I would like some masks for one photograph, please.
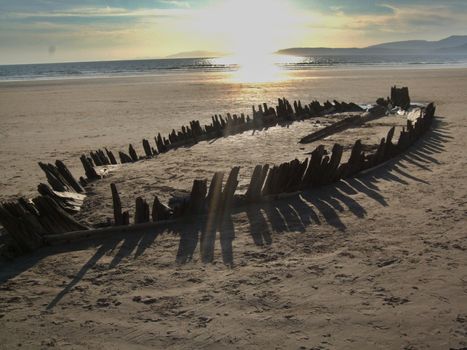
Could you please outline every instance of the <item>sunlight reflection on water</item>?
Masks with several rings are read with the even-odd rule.
[[[280,82],[292,79],[290,72],[283,65],[292,64],[299,61],[299,58],[289,56],[267,55],[240,55],[236,56],[232,56],[212,59],[213,64],[224,65],[234,68],[226,75],[228,81],[240,83],[263,83]]]

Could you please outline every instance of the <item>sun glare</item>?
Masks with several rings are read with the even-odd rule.
[[[272,55],[274,54],[247,54],[243,55],[234,55],[226,57],[214,59],[214,63],[230,66],[236,66],[237,69],[227,74],[228,80],[241,83],[265,83],[282,81],[289,78],[289,76],[285,70],[280,66],[282,64],[294,61],[295,57]]]
[[[281,47],[282,43],[287,42],[293,20],[293,16],[291,9],[284,1],[266,0],[227,0],[220,6],[212,9],[212,15],[217,23],[213,30],[223,36],[230,47],[230,51],[237,55],[266,54],[276,50]]]
[[[228,61],[239,65],[239,69],[235,74],[234,80],[245,82],[263,82],[280,80],[282,73],[280,69],[276,64],[273,52],[290,44],[300,24],[300,17],[292,7],[284,1],[274,0],[226,0],[205,10],[197,19],[197,27],[206,35],[211,38],[215,44],[227,52],[232,53],[232,57],[227,58]]]

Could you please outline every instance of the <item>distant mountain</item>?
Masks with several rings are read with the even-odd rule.
[[[280,54],[298,56],[329,55],[339,55],[378,54],[414,54],[445,53],[467,53],[467,35],[465,36],[453,36],[437,41],[415,40],[404,41],[384,43],[363,48],[325,48],[321,47],[315,48],[290,48],[277,51],[276,53]]]
[[[367,49],[380,49],[401,50],[407,50],[405,49],[413,50],[417,50],[430,48],[434,42],[422,40],[409,40],[407,41],[402,41],[385,43],[374,45],[367,47]]]
[[[454,47],[444,47],[436,50],[437,52],[448,53],[467,53],[467,43],[462,45]]]
[[[386,43],[370,46],[367,48],[383,48],[387,49],[410,50],[434,50],[442,48],[458,47],[467,44],[467,36],[450,36],[450,37],[437,41],[415,40],[403,41]]]
[[[296,56],[302,56],[304,57],[318,55],[353,55],[375,53],[373,54],[382,53],[386,53],[390,50],[385,49],[381,49],[351,48],[327,48],[321,47],[319,48],[291,48],[280,50],[276,52],[278,54]]]
[[[168,58],[172,59],[179,58],[208,58],[225,56],[225,53],[217,52],[206,51],[200,50],[195,51],[181,52],[165,57]]]

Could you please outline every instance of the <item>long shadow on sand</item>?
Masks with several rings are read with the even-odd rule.
[[[452,139],[442,118],[437,117],[434,127],[425,137],[413,145],[405,154],[390,161],[383,166],[357,178],[342,180],[335,184],[303,192],[284,199],[242,208],[214,222],[206,218],[192,218],[184,222],[174,224],[169,227],[134,234],[130,236],[121,236],[54,247],[46,247],[30,256],[17,258],[14,264],[4,262],[0,274],[0,285],[33,266],[47,256],[61,253],[98,247],[94,254],[82,267],[68,284],[48,305],[47,310],[55,307],[60,301],[86,274],[105,255],[114,255],[108,269],[117,267],[122,260],[131,256],[135,259],[141,256],[148,247],[152,246],[159,235],[163,233],[174,233],[180,238],[175,260],[178,264],[185,264],[191,261],[196,254],[200,254],[201,261],[207,264],[215,260],[216,241],[219,241],[222,260],[227,266],[235,266],[233,243],[235,236],[235,225],[232,217],[239,213],[246,213],[252,242],[259,247],[273,244],[275,234],[290,232],[304,232],[308,226],[327,224],[345,232],[346,228],[340,217],[342,212],[348,212],[360,219],[364,219],[367,211],[357,199],[357,194],[363,194],[383,207],[388,205],[378,185],[381,180],[397,182],[404,186],[410,185],[409,181],[413,182],[428,183],[425,179],[418,178],[408,172],[404,163],[408,163],[430,172],[430,165],[439,164],[436,155],[445,151],[445,144]]]

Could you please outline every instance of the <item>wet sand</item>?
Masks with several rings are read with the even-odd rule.
[[[176,125],[203,116],[205,112],[184,114],[181,106],[209,106],[206,118],[215,112],[242,112],[255,102],[272,101],[279,96],[304,99],[336,99],[371,103],[377,96],[387,96],[389,85],[409,85],[413,101],[436,101],[438,119],[434,128],[405,155],[367,175],[293,197],[235,213],[220,226],[212,250],[214,258],[213,264],[202,264],[196,238],[203,233],[200,222],[189,222],[143,236],[123,237],[68,246],[45,248],[34,254],[0,266],[0,347],[84,349],[93,348],[184,348],[373,349],[377,348],[436,349],[467,347],[467,263],[466,254],[467,180],[465,156],[467,69],[422,70],[327,71],[296,73],[306,79],[263,86],[240,86],[221,80],[215,83],[180,83],[183,88],[206,92],[201,102],[196,95],[175,107],[186,120],[176,119]],[[80,152],[105,145],[119,148],[151,134],[148,125],[162,131],[163,122],[155,118],[154,107],[163,108],[160,85],[149,77],[70,82],[20,83],[0,86],[2,133],[1,157],[28,175],[11,179],[15,169],[2,168],[2,195],[6,196],[34,185],[40,174],[34,172],[35,161],[62,158],[72,163]],[[40,131],[46,131],[54,124],[63,143],[50,144]],[[124,95],[132,103],[140,102],[140,113],[125,115],[135,110],[108,102],[122,100]],[[105,125],[115,119],[114,127],[103,131],[89,124]],[[31,123],[19,115],[34,116],[42,123]],[[82,124],[76,125],[66,116],[81,116]],[[217,94],[230,94],[231,100],[220,100]],[[103,112],[90,117],[100,104]],[[26,137],[17,133],[23,127]],[[18,158],[21,149],[27,155]]]

